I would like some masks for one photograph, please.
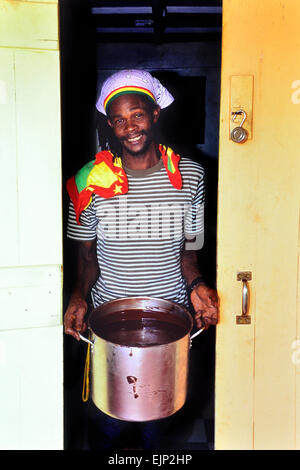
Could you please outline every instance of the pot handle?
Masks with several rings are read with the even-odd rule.
[[[80,339],[88,343],[88,345],[85,364],[84,373],[83,383],[82,396],[82,401],[85,402],[88,400],[89,396],[90,386],[89,382],[90,382],[89,378],[90,372],[90,359],[91,351],[93,351],[94,342],[85,337],[79,333]]]
[[[83,341],[88,343],[93,346],[94,346],[94,342],[85,337],[79,333],[78,333],[81,340],[83,340]]]
[[[192,335],[191,334],[190,341],[190,349],[192,346],[192,340],[195,338],[205,330],[204,326],[203,328],[200,329]]]

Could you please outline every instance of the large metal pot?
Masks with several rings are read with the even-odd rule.
[[[147,297],[132,297],[109,301],[92,311],[88,320],[89,335],[90,339],[80,336],[83,340],[89,342],[91,357],[91,397],[96,406],[105,413],[117,419],[129,421],[147,421],[168,417],[180,409],[184,404],[186,399],[189,351],[192,339],[203,330],[198,330],[194,335],[190,336],[193,325],[193,319],[191,315],[185,308],[171,301]]]

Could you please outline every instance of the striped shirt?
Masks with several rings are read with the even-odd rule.
[[[124,297],[145,296],[167,299],[187,306],[186,283],[182,275],[181,266],[181,254],[186,238],[199,237],[203,240],[204,226],[204,170],[200,164],[182,156],[179,165],[183,183],[181,191],[171,185],[161,159],[154,167],[144,170],[135,170],[124,168],[128,178],[128,193],[107,199],[93,194],[91,204],[81,213],[79,226],[76,222],[72,201],[70,203],[67,236],[73,240],[84,241],[97,239],[97,257],[100,270],[100,275],[92,289],[92,297],[95,308],[106,301]],[[191,249],[201,248],[201,244],[196,246],[190,241]]]

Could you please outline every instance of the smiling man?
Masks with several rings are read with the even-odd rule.
[[[172,103],[173,98],[166,88],[148,72],[137,70],[124,70],[113,75],[104,82],[96,107],[99,111],[107,116],[108,123],[122,147],[121,155],[115,155],[107,150],[98,153],[93,161],[86,164],[66,185],[71,199],[68,226],[68,237],[78,242],[78,270],[77,281],[64,317],[65,333],[79,340],[79,334],[86,329],[87,296],[91,293],[94,308],[107,301],[123,297],[146,296],[167,299],[186,306],[192,305],[195,312],[194,316],[197,326],[206,328],[217,323],[218,311],[218,299],[216,291],[205,284],[197,259],[197,249],[202,248],[204,227],[204,171],[200,164],[177,154],[169,148],[154,141],[153,130],[159,119],[160,111]],[[110,433],[115,429],[117,436],[122,425],[118,426],[111,418],[102,416],[102,422],[106,424],[107,434],[102,425],[102,448],[110,447],[115,436]],[[157,434],[157,425],[148,423],[145,427],[148,448]]]
[[[157,152],[155,144],[153,140],[152,132],[153,126],[158,121],[159,113],[159,108],[152,106],[147,102],[147,98],[137,94],[126,94],[114,100],[109,107],[109,114],[108,123],[113,129],[116,137],[120,142],[123,148],[122,155],[122,161],[125,166],[136,166],[138,162],[142,168],[137,169],[144,169],[152,167],[158,160]]]

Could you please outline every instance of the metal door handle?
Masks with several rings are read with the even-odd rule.
[[[247,281],[248,280],[244,279],[241,281],[243,282],[242,295],[242,315],[247,315],[248,313],[248,304],[249,306],[248,299],[248,288]]]
[[[249,307],[249,299],[250,295],[249,294],[248,281],[252,280],[252,273],[250,272],[241,272],[237,274],[237,279],[238,281],[242,281],[243,284],[242,289],[242,315],[240,315],[236,316],[236,323],[239,324],[250,324],[251,322],[251,317],[248,313]]]

